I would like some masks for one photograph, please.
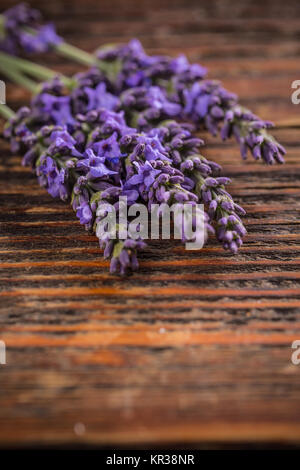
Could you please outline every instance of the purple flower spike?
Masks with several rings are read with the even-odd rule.
[[[89,204],[83,202],[82,205],[78,206],[76,211],[76,215],[79,219],[81,224],[85,225],[89,225],[93,218],[93,214]]]
[[[118,65],[117,75],[108,77],[111,83],[115,88],[117,93],[121,93],[121,106],[130,112],[138,113],[137,122],[140,128],[146,129],[169,117],[191,119],[199,128],[204,127],[214,135],[220,134],[224,141],[233,135],[240,145],[242,156],[245,160],[249,149],[256,161],[260,159],[269,164],[277,162],[283,164],[285,149],[266,132],[273,125],[268,121],[263,121],[248,110],[239,106],[236,95],[227,91],[217,81],[203,79],[207,71],[201,65],[189,63],[184,55],[174,59],[163,56],[150,56],[146,54],[141,45],[136,39],[126,44],[101,50],[98,55],[99,59],[110,64],[114,62]]]
[[[30,53],[41,53],[49,51],[54,46],[63,41],[56,33],[53,24],[42,25],[40,24],[41,18],[39,11],[32,9],[25,3],[22,3],[11,8],[3,13],[5,19],[4,24],[4,37],[0,42],[0,49],[14,55],[18,55],[23,52]],[[34,30],[35,34],[26,33],[26,27]]]
[[[55,161],[50,157],[45,155],[40,158],[40,163],[37,167],[36,171],[40,185],[46,187],[49,193],[53,197],[59,197],[63,200],[68,200],[69,194],[67,183],[67,172],[63,169],[59,169]]]

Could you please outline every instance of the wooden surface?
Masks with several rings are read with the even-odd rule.
[[[51,198],[37,183],[29,170],[21,167],[20,156],[10,154],[8,145],[1,142],[0,193],[1,247],[0,337],[7,345],[7,365],[0,367],[0,445],[20,447],[38,445],[121,447],[181,446],[206,447],[259,445],[292,446],[300,444],[300,367],[291,363],[291,342],[300,338],[300,234],[299,230],[300,164],[300,107],[290,103],[291,82],[299,78],[299,51],[300,5],[298,1],[189,1],[85,1],[73,0],[64,2],[34,2],[70,41],[91,51],[100,44],[139,37],[149,52],[176,54],[184,51],[192,61],[200,61],[210,69],[210,77],[222,79],[226,87],[240,95],[241,101],[264,118],[273,120],[278,124],[274,134],[288,149],[286,165],[267,168],[252,161],[241,163],[235,142],[223,143],[204,134],[207,144],[205,155],[222,163],[225,175],[233,178],[231,192],[247,211],[245,221],[249,234],[238,256],[231,256],[212,241],[200,252],[187,252],[177,242],[152,243],[142,256],[140,271],[129,279],[110,277],[95,237],[87,235],[68,206]],[[14,109],[28,101],[28,94],[13,86],[8,85],[8,102]],[[43,62],[67,73],[73,73],[79,68],[53,55]],[[1,9],[14,3],[2,0]]]

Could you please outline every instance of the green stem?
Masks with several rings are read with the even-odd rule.
[[[53,49],[60,53],[62,55],[76,61],[83,65],[90,65],[94,64],[95,60],[94,56],[76,47],[71,45],[64,42],[60,42],[62,43],[53,46]],[[35,36],[37,32],[32,28],[24,27],[24,31]],[[0,14],[0,30],[4,30],[4,16]]]
[[[3,117],[8,120],[9,119],[15,116],[15,112],[10,108],[6,105],[4,104],[0,104],[0,114]]]
[[[46,67],[42,66],[30,61],[6,54],[7,53],[0,52],[0,62],[7,62],[8,64],[20,69],[25,73],[32,76],[32,77],[42,81],[49,80],[53,79],[54,77],[59,76],[64,83],[68,86],[72,86],[72,80],[69,78]]]
[[[73,60],[74,60],[79,63],[86,66],[90,66],[95,63],[95,57],[92,55],[72,45],[63,42],[53,47],[55,48],[54,49],[62,55]]]
[[[64,41],[59,44],[53,45],[53,49],[62,55],[71,59],[83,65],[88,65],[89,66],[93,64],[95,60],[92,55],[76,47],[66,43]],[[24,27],[24,31],[35,36],[37,32],[32,28]]]
[[[16,68],[22,69],[22,71],[27,73],[33,77],[37,79],[46,80],[53,78],[56,74],[52,70],[48,69],[26,60],[9,55],[3,52],[0,52],[0,61],[3,62],[3,61],[7,62]]]
[[[86,52],[72,45],[65,42],[61,43],[53,47],[55,51],[61,55],[82,65],[89,66],[96,65],[104,73],[110,78],[113,74],[115,70],[112,70],[112,65],[99,60],[92,54]]]
[[[0,15],[0,38],[1,38],[5,36],[4,23],[4,16],[2,15]]]
[[[8,63],[4,61],[4,64],[1,60],[0,65],[0,69],[3,74],[12,81],[17,84],[20,85],[28,90],[32,93],[34,94],[38,92],[39,88],[39,84],[21,74],[17,69],[13,67],[8,65]]]
[[[96,59],[94,55],[86,52],[77,47],[72,45],[62,41],[59,45],[53,45],[53,49],[58,53],[63,56],[68,58],[82,65],[89,66],[93,65],[97,65],[101,71],[105,73],[112,74],[111,66],[102,61]],[[24,27],[24,31],[29,34],[36,35],[36,31],[32,28]],[[39,68],[35,69],[36,73],[47,73],[48,69],[39,66]],[[3,23],[4,19],[3,15],[0,15],[0,24]],[[68,85],[72,85],[71,83],[65,83]],[[28,63],[26,66],[23,61],[23,65],[27,67]],[[41,75],[40,79],[44,79]]]

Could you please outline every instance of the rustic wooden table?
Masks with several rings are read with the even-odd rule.
[[[291,343],[300,337],[300,235],[299,231],[300,163],[300,108],[291,103],[291,82],[299,78],[299,51],[300,5],[298,1],[216,1],[116,0],[51,2],[33,1],[34,6],[42,7],[45,16],[56,22],[60,32],[70,41],[90,51],[106,42],[126,41],[133,36],[140,38],[148,52],[176,55],[184,51],[192,61],[200,61],[209,67],[210,77],[221,79],[227,88],[238,93],[242,102],[263,117],[277,122],[274,134],[288,149],[287,165],[268,168],[250,160],[242,164],[235,142],[223,143],[204,134],[207,144],[205,154],[223,164],[225,175],[233,178],[232,194],[247,210],[245,221],[249,234],[238,256],[231,256],[212,241],[200,252],[187,252],[177,242],[152,243],[141,259],[141,270],[131,277],[123,279],[110,276],[95,237],[87,235],[68,206],[51,198],[37,183],[35,177],[20,165],[20,155],[10,155],[8,144],[1,142],[0,153],[1,162],[0,209],[1,224],[0,339],[6,342],[8,364],[0,366],[0,445],[20,447],[38,445],[124,447],[179,446],[206,447],[260,445],[294,446],[300,444],[300,367],[291,363]],[[15,108],[28,101],[30,95],[8,84],[8,104]],[[75,72],[77,67],[53,55],[43,62],[67,73]],[[3,9],[14,2],[2,0]]]

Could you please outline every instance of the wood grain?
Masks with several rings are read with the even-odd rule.
[[[0,365],[0,446],[24,447],[29,446],[151,447],[156,446],[205,448],[259,446],[296,447],[300,445],[300,367],[291,363],[292,342],[300,338],[300,234],[299,229],[300,123],[299,108],[290,102],[291,82],[298,79],[300,8],[299,1],[208,1],[126,0],[43,2],[36,0],[32,4],[42,9],[46,17],[58,24],[60,33],[70,41],[91,51],[104,42],[125,41],[137,35],[150,53],[187,54],[190,59],[208,65],[210,76],[222,80],[225,86],[239,94],[243,103],[277,124],[274,134],[288,149],[286,165],[267,168],[252,161],[241,162],[235,142],[222,143],[203,132],[207,144],[203,152],[223,165],[223,173],[233,179],[231,190],[236,200],[248,210],[245,219],[248,231],[244,246],[235,257],[223,251],[213,239],[201,252],[187,252],[176,242],[152,242],[142,256],[140,271],[128,278],[111,277],[95,237],[85,234],[69,207],[53,199],[38,186],[34,176],[20,165],[20,156],[10,154],[7,143],[0,144],[0,337],[7,345],[7,365]],[[77,66],[51,54],[38,60],[66,73],[78,71]],[[8,104],[15,108],[28,102],[29,94],[8,83]],[[86,432],[80,436],[73,430],[76,423],[84,423]],[[11,6],[14,2],[2,0],[1,8]]]

